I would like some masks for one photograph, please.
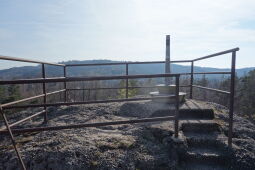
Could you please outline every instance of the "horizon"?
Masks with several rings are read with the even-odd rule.
[[[0,55],[2,55],[53,62],[58,62],[72,60],[95,60],[102,59],[124,61],[157,61],[165,59],[165,35],[171,34],[171,60],[188,60],[226,50],[238,47],[236,68],[241,68],[254,67],[255,59],[253,55],[253,48],[255,44],[255,1],[249,0],[244,1],[239,0],[209,1],[184,1],[170,0],[172,1],[163,0],[159,2],[142,0],[138,1],[133,0],[128,2],[112,0],[106,1],[65,1],[67,0],[57,1],[56,0],[34,1],[30,0],[24,1],[13,0],[15,1],[0,1],[0,7],[2,14],[0,17]],[[223,68],[230,68],[230,54],[199,62],[197,65],[202,67]],[[1,65],[0,69],[4,69],[18,66],[31,65],[26,63],[14,62],[0,60]]]
[[[123,62],[140,62],[138,61],[128,61],[118,60],[102,59],[91,59],[87,60],[71,60],[56,62],[52,62],[56,64],[56,63],[59,64],[71,62],[78,62],[95,61],[102,61]],[[31,64],[22,65],[18,65],[13,67],[7,68],[0,68],[0,71],[14,68],[24,67],[29,66],[36,67],[41,65],[42,64],[33,63],[29,63]],[[226,67],[227,68],[222,67],[224,68],[212,67],[206,66],[194,65],[194,67],[208,68],[219,69],[229,69],[229,70],[232,68],[228,68]],[[177,65],[190,67],[190,64],[183,64],[177,63],[179,64],[173,63],[173,65]],[[235,68],[239,70],[241,69],[244,69],[255,68],[255,66],[253,67],[247,67]],[[23,63],[25,62],[21,62],[19,63]],[[81,67],[85,67],[87,66],[83,66]],[[143,64],[146,65],[148,64]],[[156,64],[155,62],[154,64]],[[57,65],[56,67],[58,67]]]

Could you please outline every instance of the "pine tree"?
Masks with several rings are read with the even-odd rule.
[[[5,96],[6,91],[4,86],[0,86],[0,103],[3,103],[6,97],[5,98],[6,94]]]
[[[137,88],[129,88],[128,91],[128,97],[132,97],[136,95],[137,95],[138,91]],[[119,89],[118,92],[118,98],[125,98],[126,96],[126,89]],[[137,86],[137,81],[135,80],[129,80],[128,82],[128,86],[131,87]],[[126,80],[121,80],[119,86],[120,87],[125,87],[126,83]]]
[[[208,80],[205,75],[206,74],[204,74],[201,79],[201,80],[198,81],[198,83],[200,86],[207,87],[209,83],[208,84]],[[201,95],[203,100],[207,100],[207,91],[202,89],[201,91]]]
[[[245,77],[240,78],[240,85],[238,89],[239,92],[238,97],[238,101],[240,106],[240,110],[245,114],[249,116],[249,118],[253,118],[255,114],[255,93],[254,89],[255,85],[255,70],[248,72],[248,75],[244,76]]]
[[[4,100],[4,103],[6,103],[14,101],[20,99],[21,95],[20,96],[19,86],[17,85],[12,85],[8,86],[7,90],[8,96],[6,100]]]

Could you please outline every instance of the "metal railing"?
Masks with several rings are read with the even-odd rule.
[[[201,89],[213,91],[226,94],[229,95],[229,120],[228,139],[228,143],[229,147],[232,147],[233,126],[233,120],[234,104],[235,86],[235,78],[236,60],[236,52],[239,51],[239,48],[236,48],[232,49],[220,52],[206,56],[195,59],[191,62],[191,77],[190,96],[191,100],[193,97],[192,93],[193,89],[193,87],[199,88]],[[231,53],[231,70],[230,72],[226,72],[223,74],[229,74],[231,75],[230,80],[230,92],[221,90],[205,87],[199,86],[197,85],[193,85],[193,78],[194,72],[193,74],[194,68],[194,64],[197,60],[198,61],[214,57],[226,54],[229,54],[227,53]],[[211,74],[209,73],[204,73],[207,74]]]
[[[23,169],[26,169],[17,147],[16,142],[13,136],[13,133],[38,132],[42,131],[57,130],[90,127],[95,127],[111,125],[129,124],[147,122],[174,120],[175,128],[175,137],[178,137],[179,126],[178,128],[179,120],[179,100],[178,96],[180,87],[190,87],[190,98],[193,99],[193,87],[217,92],[229,95],[230,102],[229,109],[229,122],[228,143],[229,147],[232,147],[232,134],[233,124],[234,98],[235,76],[235,69],[236,51],[240,50],[237,48],[228,50],[192,60],[184,60],[172,61],[169,63],[191,63],[191,69],[190,73],[168,74],[135,75],[129,75],[129,65],[138,64],[150,64],[165,63],[165,61],[134,62],[101,63],[93,64],[58,64],[20,58],[0,56],[0,59],[25,62],[36,63],[41,64],[42,68],[42,78],[41,78],[10,80],[1,80],[0,85],[13,84],[25,84],[40,83],[43,85],[42,94],[3,104],[0,105],[0,112],[3,118],[6,128],[0,129],[0,134],[9,134],[20,163]],[[153,97],[128,98],[128,90],[131,88],[154,88],[153,86],[143,87],[137,86],[133,87],[129,87],[128,82],[129,79],[147,78],[158,78],[161,77],[175,77],[176,88],[175,101],[176,101],[175,106],[176,112],[175,116],[157,117],[153,118],[137,119],[122,121],[106,122],[90,123],[61,126],[53,126],[30,128],[17,129],[13,127],[32,118],[42,114],[44,115],[44,121],[46,124],[48,119],[47,114],[47,107],[52,106],[71,105],[75,105],[97,103],[120,102],[125,101],[151,100]],[[76,90],[87,90],[83,88],[81,89],[67,88],[67,82],[86,81],[93,81],[95,80],[126,80],[125,87],[115,88],[117,87],[93,88],[87,88],[88,90],[93,89],[91,90],[121,89],[125,89],[125,99],[120,99],[99,100],[89,101],[67,102],[67,91]],[[67,77],[67,67],[88,66],[105,66],[108,65],[125,65],[125,75],[117,76],[108,76],[86,77]],[[197,61],[225,54],[231,53],[232,57],[231,72],[194,72],[194,63]],[[230,92],[196,85],[193,84],[195,74],[230,74],[231,76]],[[10,124],[7,119],[5,110],[19,108],[34,108],[37,107],[43,107],[43,110],[14,123]],[[45,69],[45,65],[59,66],[63,67],[63,77],[46,78]],[[64,89],[48,93],[47,94],[46,83],[51,83],[54,82],[64,82]],[[64,92],[64,102],[51,103],[47,103],[47,96],[59,93]],[[179,85],[180,76],[184,75],[190,75],[190,85]],[[15,105],[17,104],[40,98],[43,98],[43,104],[37,104]],[[157,97],[160,98],[168,98],[166,97]]]

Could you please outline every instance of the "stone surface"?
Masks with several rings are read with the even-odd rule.
[[[175,94],[176,85],[175,87],[175,85],[171,85],[159,84],[160,85],[156,85],[156,89],[157,88],[159,93],[162,94]]]
[[[162,94],[158,92],[150,92],[150,94],[152,97],[156,97],[153,99],[152,100],[152,101],[160,103],[176,103],[175,95],[173,94]],[[186,93],[182,92],[179,92],[179,102],[182,103],[186,100],[185,99]],[[168,97],[166,98],[157,98],[158,97]]]
[[[219,105],[192,100],[186,100],[186,102],[181,104],[181,109],[180,114],[183,114],[183,119],[187,118],[190,119],[189,113],[186,109],[195,109],[195,113],[191,113],[196,119],[203,118],[204,120],[186,120],[180,121],[180,127],[185,123],[189,122],[194,124],[189,126],[196,126],[195,122],[208,123],[206,119],[214,119],[218,125],[203,125],[197,128],[211,128],[211,132],[196,133],[200,131],[180,131],[178,140],[173,137],[173,133],[174,125],[172,121],[127,125],[108,126],[97,128],[88,128],[25,134],[26,135],[15,135],[23,158],[28,169],[135,169],[172,169],[189,167],[191,169],[222,169],[226,168],[239,169],[254,169],[255,157],[255,126],[248,120],[235,115],[234,118],[234,147],[228,160],[231,160],[231,167],[219,165],[209,166],[207,160],[213,159],[217,162],[217,158],[228,151],[226,147],[228,120],[227,109]],[[141,101],[137,102],[129,102],[85,105],[53,108],[49,108],[49,122],[48,126],[59,125],[64,125],[78,123],[111,121],[118,120],[124,120],[159,116],[174,115],[174,105],[169,105],[147,101]],[[18,163],[9,138],[5,136],[0,136],[0,169],[18,169]],[[33,127],[42,126],[43,117],[39,117],[22,124],[20,127]],[[31,114],[31,111],[25,111],[10,115],[7,118],[12,122]],[[186,154],[190,160],[194,160],[193,163],[180,164],[182,157]],[[214,109],[215,117],[207,110],[205,115],[198,110],[210,109]],[[205,157],[204,162],[194,161],[201,157]],[[220,151],[213,152],[215,148],[220,148]],[[205,143],[208,148],[201,148]]]

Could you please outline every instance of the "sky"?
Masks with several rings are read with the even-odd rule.
[[[0,0],[0,55],[26,58],[40,60],[50,62],[58,62],[72,60],[81,60],[104,59],[123,61],[153,61],[164,60],[165,56],[165,37],[167,34],[171,35],[171,60],[188,60],[237,47],[241,48],[237,53],[237,68],[250,67],[255,67],[255,0],[124,0],[25,0]],[[226,68],[230,68],[230,54],[211,59],[195,63],[195,66]],[[0,61],[0,69],[9,68],[15,66],[28,65],[25,63]]]

